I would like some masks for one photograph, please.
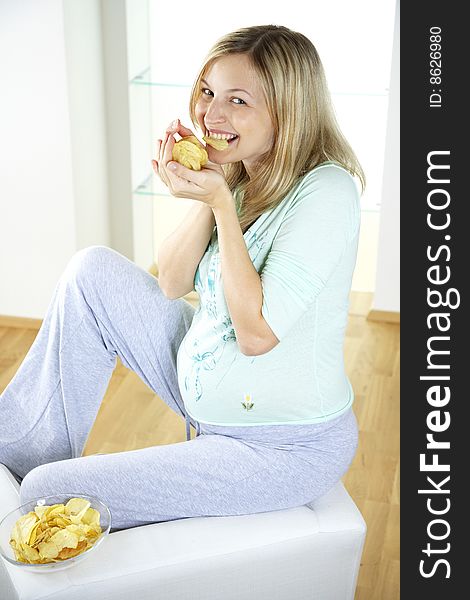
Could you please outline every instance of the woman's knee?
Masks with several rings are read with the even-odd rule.
[[[70,489],[76,487],[76,482],[78,463],[79,459],[66,459],[39,465],[28,472],[23,479],[20,488],[20,499],[22,504],[34,499],[55,495],[74,494],[78,492],[74,489]]]
[[[119,253],[109,247],[96,245],[87,247],[76,252],[68,263],[67,270],[77,274],[86,274],[91,272],[95,272],[104,268],[111,262],[113,262],[120,258],[124,258]]]
[[[50,476],[50,464],[45,464],[34,468],[26,474],[22,481],[20,489],[20,503],[22,504],[38,498],[56,494],[60,491],[51,489],[54,484]]]
[[[111,275],[116,269],[116,266],[119,262],[122,269],[122,261],[127,259],[116,251],[106,246],[91,246],[80,250],[73,255],[66,267],[63,278],[68,284],[72,283],[77,285],[81,288],[89,287],[89,283],[94,287],[104,280],[109,279]]]

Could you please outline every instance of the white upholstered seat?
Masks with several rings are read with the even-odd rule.
[[[28,573],[0,559],[0,600],[121,600],[307,600],[353,600],[367,525],[342,484],[338,483],[331,491],[319,500],[297,508],[242,516],[193,518],[154,524],[112,533],[92,557],[65,571],[49,574]],[[5,466],[0,465],[0,518],[19,505],[19,485]]]

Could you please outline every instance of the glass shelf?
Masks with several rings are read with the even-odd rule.
[[[148,67],[128,82],[133,85],[160,87],[173,88],[192,89],[192,83],[182,83],[160,82],[153,76],[151,67]],[[387,88],[382,90],[366,90],[358,92],[352,91],[330,90],[331,95],[336,96],[389,96],[389,89]]]
[[[344,132],[347,138],[355,149],[366,173],[367,183],[365,194],[361,198],[361,212],[379,212],[382,189],[382,165],[376,156],[382,157],[384,150],[385,134],[382,130],[385,126],[388,106],[389,88],[380,90],[342,91],[332,91],[331,95],[339,122],[349,124]],[[149,66],[129,81],[129,85],[134,89],[137,99],[141,96],[138,87],[149,92],[151,97],[147,100],[150,107],[151,139],[157,139],[173,119],[178,116],[182,123],[190,123],[187,103],[192,85],[188,83],[158,81],[156,69]],[[138,196],[169,197],[167,187],[151,172],[134,190],[134,194]],[[365,143],[363,133],[365,125],[372,131]],[[145,169],[133,180],[137,183],[145,173]]]
[[[155,81],[154,77],[152,75],[152,70],[150,66],[143,71],[132,79],[129,81],[130,85],[152,86],[157,87],[181,88],[185,89],[189,89],[193,86],[191,84],[179,83],[167,83]]]
[[[172,198],[171,194],[166,191],[164,185],[156,181],[156,177],[152,172],[133,192],[134,195],[157,197]],[[373,207],[363,204],[361,208],[361,212],[380,212],[380,203]]]
[[[158,177],[152,172],[137,186],[133,192],[134,195],[146,196],[161,197],[173,197],[168,193],[167,189],[162,182],[158,181]]]

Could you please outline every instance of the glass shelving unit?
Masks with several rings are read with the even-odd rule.
[[[178,83],[167,83],[157,82],[153,76],[151,67],[147,67],[146,69],[134,77],[130,82],[131,85],[138,85],[154,87],[159,87],[180,88],[190,90],[191,86],[190,84]]]
[[[176,198],[169,194],[168,189],[154,172],[149,162],[155,155],[155,143],[157,139],[161,139],[168,124],[176,118],[180,118],[181,122],[188,127],[193,128],[190,120],[187,106],[192,84],[175,82],[159,82],[152,72],[151,66],[139,71],[129,82],[130,96],[133,100],[135,119],[140,129],[140,134],[137,138],[136,144],[146,146],[146,135],[149,139],[149,147],[148,156],[142,158],[142,150],[136,147],[134,157],[147,168],[142,169],[141,165],[135,169],[133,195],[136,202],[152,203],[152,231],[154,264],[156,269],[159,244],[177,227],[195,201],[190,199]],[[142,118],[144,112],[146,117]]]
[[[135,89],[142,88],[143,92],[148,94],[150,117],[149,127],[152,133],[152,139],[155,140],[162,137],[164,130],[171,121],[178,116],[188,127],[192,127],[186,105],[188,101],[191,85],[186,83],[159,82],[155,80],[151,67],[148,67],[130,80],[129,85]],[[136,186],[133,193],[137,195],[156,196],[170,196],[165,185],[151,172]]]
[[[131,86],[141,86],[146,89],[149,94],[150,109],[152,116],[152,121],[160,126],[152,128],[155,132],[154,139],[161,137],[164,130],[170,121],[177,115],[188,127],[192,127],[187,110],[187,104],[192,85],[187,83],[157,81],[150,66],[136,76],[129,82]],[[330,91],[340,125],[347,120],[343,117],[352,110],[358,114],[367,114],[378,123],[382,123],[385,128],[389,93],[388,89],[381,91],[350,92],[346,91]],[[134,194],[152,196],[168,196],[166,188],[151,172],[134,190]],[[379,181],[369,180],[369,188],[362,199],[362,212],[378,212],[380,208],[380,196]],[[343,130],[347,137],[359,156],[372,151],[370,148],[361,148],[362,138],[360,134],[360,122],[349,125],[349,131]],[[377,140],[373,147],[373,152],[384,155],[385,132],[380,132],[380,126],[377,130]]]
[[[392,41],[392,28],[388,26],[394,13],[394,0],[389,0],[379,7],[371,6],[366,9],[368,18],[373,14],[374,29],[363,26],[361,36],[348,25],[357,18],[357,7],[344,0],[341,13],[350,15],[335,27],[335,35],[323,24],[330,24],[331,7],[319,4],[316,22],[304,23],[303,17],[282,5],[270,8],[269,21],[282,23],[309,36],[314,42],[322,55],[337,119],[344,134],[357,154],[366,173],[367,189],[360,202],[363,215],[362,236],[364,240],[364,254],[369,264],[377,244],[382,192],[382,178],[389,93],[388,59],[391,54],[387,40]],[[133,172],[132,187],[134,203],[140,205],[140,224],[149,240],[150,209],[153,211],[153,250],[156,258],[159,241],[178,225],[187,209],[194,201],[174,198],[153,171],[150,162],[155,153],[155,141],[163,137],[165,129],[171,121],[178,117],[184,125],[194,130],[188,112],[188,102],[194,76],[207,49],[205,42],[198,40],[190,54],[168,52],[174,41],[174,31],[166,25],[173,20],[173,7],[153,0],[133,0],[147,7],[148,39],[143,39],[143,21],[132,29],[134,45],[142,50],[129,71],[129,95],[135,101],[130,115],[139,128],[132,150]],[[237,17],[226,16],[223,28],[218,17],[211,22],[211,15],[197,15],[178,24],[178,36],[184,38],[193,34],[194,28],[202,25],[212,33],[206,37],[209,41],[239,26],[265,22],[267,17],[265,8],[256,16],[256,9],[249,0],[243,0]],[[348,61],[343,61],[344,51],[338,51],[338,38],[340,48],[354,48],[356,68],[352,68]],[[135,9],[135,4],[129,13],[134,21]],[[248,22],[242,23],[240,14]]]

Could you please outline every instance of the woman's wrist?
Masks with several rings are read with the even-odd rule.
[[[225,221],[226,219],[233,220],[234,217],[238,221],[238,215],[237,213],[234,199],[230,191],[226,193],[219,195],[217,201],[213,207],[212,205],[212,210],[215,218],[216,224],[219,224],[219,221]]]
[[[213,209],[206,203],[200,200],[194,200],[195,205],[197,204],[199,207],[200,213],[205,215],[205,214],[209,215],[210,214],[214,219]]]

